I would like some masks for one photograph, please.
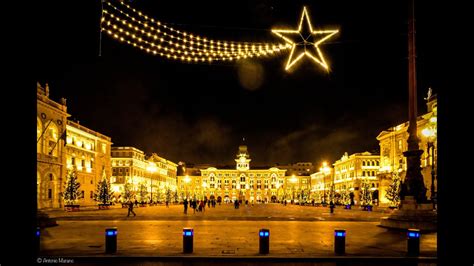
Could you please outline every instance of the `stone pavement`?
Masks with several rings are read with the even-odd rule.
[[[377,222],[344,222],[268,221],[264,222],[260,221],[59,221],[59,226],[43,229],[41,236],[41,255],[86,256],[103,256],[105,248],[105,228],[113,226],[118,228],[118,256],[182,256],[182,227],[194,227],[194,253],[190,256],[258,256],[258,231],[262,228],[270,228],[270,255],[280,257],[321,256],[333,256],[334,229],[346,229],[346,253],[350,256],[385,256],[404,257],[406,252],[406,233],[400,232],[391,232],[377,226]],[[436,256],[436,233],[421,235],[421,256]]]
[[[244,205],[235,210],[232,204],[224,204],[218,205],[214,208],[206,208],[204,212],[199,212],[193,213],[192,209],[188,208],[188,214],[183,214],[183,205],[170,205],[169,209],[164,206],[134,207],[134,211],[138,217],[126,217],[128,210],[117,205],[108,210],[89,209],[76,212],[67,212],[60,210],[47,211],[50,217],[59,220],[127,220],[131,219],[138,220],[236,220],[261,221],[362,221],[380,221],[380,218],[390,215],[391,210],[383,208],[374,208],[373,212],[362,211],[358,206],[350,210],[346,210],[341,207],[335,208],[335,213],[331,214],[329,207],[319,207],[290,205],[284,206],[280,204],[258,204],[246,206]]]
[[[230,256],[247,257],[258,256],[258,230],[262,228],[270,228],[270,254],[265,256],[294,258],[309,257],[324,257],[333,256],[334,229],[346,229],[346,256],[404,257],[406,252],[406,233],[393,231],[378,227],[380,217],[387,216],[387,212],[381,211],[367,212],[359,210],[336,209],[335,214],[329,214],[329,208],[288,205],[286,207],[276,204],[248,206],[235,210],[230,204],[208,209],[203,213],[193,214],[192,208],[187,215],[182,213],[182,206],[172,206],[168,208],[162,206],[135,208],[138,217],[126,217],[127,210],[119,208],[107,210],[94,210],[71,213],[60,211],[48,211],[49,216],[57,218],[59,226],[44,228],[41,235],[41,255],[50,256],[105,256],[105,227],[116,226],[118,229],[118,252],[116,256],[182,256],[182,227],[194,227],[194,253],[186,256],[199,256],[222,257]],[[437,233],[428,233],[421,236],[421,256],[436,257],[437,243]]]

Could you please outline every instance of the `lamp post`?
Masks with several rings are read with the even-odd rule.
[[[187,188],[190,181],[190,179],[188,175],[186,175],[184,179],[185,184],[186,182],[185,189],[185,197],[187,200],[188,196]]]
[[[203,193],[204,191],[203,196],[203,201],[204,199],[207,195],[207,183],[205,182],[204,181],[202,185],[203,189]]]
[[[297,179],[293,173],[291,180],[290,178],[290,182],[292,183],[292,201],[294,204],[294,188],[295,184],[297,181]]]
[[[435,180],[435,168],[434,170],[435,162],[434,158],[435,152],[435,147],[434,143],[436,135],[436,128],[431,126],[422,130],[422,135],[426,137],[427,139],[427,148],[428,156],[431,156],[431,200],[433,205],[433,209],[436,209],[436,201],[435,203],[436,198],[436,194],[434,182]],[[436,121],[436,117],[432,117],[429,121],[433,123]]]
[[[149,167],[148,165],[147,170],[150,174],[151,193],[150,198],[151,196],[151,202],[153,202],[153,173],[155,173],[157,171],[156,164],[152,162],[149,162]]]
[[[320,167],[320,172],[324,173],[323,174],[323,203],[326,203],[325,184],[325,177],[329,172],[330,174],[331,169],[327,166],[327,162],[325,161],[324,161],[321,168]]]

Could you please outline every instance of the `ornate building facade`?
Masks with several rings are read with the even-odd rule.
[[[381,183],[381,203],[389,204],[389,201],[384,197],[385,191],[392,181],[393,174],[398,172],[403,182],[405,177],[406,169],[406,157],[402,154],[407,150],[408,128],[408,122],[406,122],[390,128],[381,132],[377,137],[380,147],[380,167],[378,177]],[[424,151],[421,157],[421,167],[425,185],[427,189],[427,197],[431,199],[432,191],[432,180],[434,179],[435,192],[437,184],[436,179],[432,178],[436,175],[437,165],[437,139],[436,135],[437,129],[437,96],[429,93],[427,99],[427,113],[418,117],[417,123],[419,143],[419,148]]]
[[[76,169],[77,178],[80,184],[79,193],[77,204],[84,206],[96,205],[97,203],[94,199],[98,182],[102,180],[104,173],[108,179],[111,175],[111,158],[110,154],[111,148],[111,138],[81,125],[77,122],[67,121],[66,129],[66,165],[68,170]]]
[[[246,145],[241,145],[235,160],[236,164],[234,168],[197,167],[185,169],[178,178],[178,189],[180,198],[215,199],[219,201],[230,201],[239,200],[253,202],[273,202],[292,199],[297,200],[307,199],[309,195],[310,185],[310,176],[289,176],[285,175],[286,171],[275,167],[250,167],[250,157]]]
[[[151,200],[155,202],[164,200],[164,195],[168,189],[176,193],[176,186],[177,164],[163,158],[154,153],[147,158],[143,151],[133,147],[112,147],[112,170],[111,185],[117,199],[120,200],[125,194],[125,186],[129,183],[129,187],[136,200],[147,202]]]
[[[37,86],[37,208],[59,208],[63,206],[63,202],[60,196],[63,190],[63,183],[65,182],[66,170],[65,164],[66,158],[66,154],[64,146],[64,138],[61,138],[66,131],[67,118],[70,116],[67,112],[66,100],[63,98],[59,104],[49,98],[49,89],[48,84],[44,87],[38,83]]]
[[[378,170],[380,166],[380,156],[366,152],[361,153],[356,153],[349,156],[346,152],[339,160],[334,163],[334,172],[333,179],[335,192],[337,197],[345,192],[350,194],[353,193],[355,203],[357,204],[361,202],[360,195],[363,188],[362,183],[367,182],[370,189],[370,193],[372,193],[372,199],[376,199],[379,200],[379,181],[377,178]]]
[[[102,177],[104,170],[107,176],[111,175],[110,158],[110,148],[111,142],[110,138],[67,119],[71,116],[67,112],[66,100],[62,98],[59,104],[49,98],[49,86],[42,87],[38,82],[37,87],[37,209],[64,207],[63,193],[66,183],[67,171],[75,168],[80,185],[77,205],[94,205],[93,197],[97,183]]]

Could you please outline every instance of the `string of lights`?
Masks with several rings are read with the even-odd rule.
[[[289,44],[249,43],[218,41],[212,40],[185,32],[177,30],[151,18],[123,3],[122,4],[147,20],[151,21],[155,26],[151,26],[141,20],[136,18],[114,6],[109,2],[105,3],[115,11],[104,9],[101,21],[101,30],[105,32],[112,37],[133,46],[152,54],[157,55],[171,59],[193,62],[229,61],[269,55],[273,55],[283,50],[291,48]]]
[[[277,51],[285,47],[283,44],[278,45],[274,45],[270,48],[269,44],[261,45],[263,44],[248,43],[242,44],[240,43],[236,44],[232,43],[227,45],[226,43],[222,44],[219,40],[216,44],[210,43],[209,45],[198,41],[199,37],[194,37],[194,39],[188,39],[175,36],[171,33],[167,33],[166,30],[162,30],[155,28],[137,20],[132,19],[133,23],[131,22],[124,19],[122,20],[118,17],[110,14],[111,17],[124,25],[128,25],[130,29],[140,32],[144,35],[149,37],[153,37],[155,40],[158,39],[162,42],[168,39],[170,43],[178,47],[181,45],[183,46],[190,47],[195,50],[200,48],[194,46],[201,46],[205,49],[209,49],[211,53],[218,53],[222,50],[225,52],[237,54],[241,56],[243,52],[248,53],[262,52],[262,50],[268,53],[272,51]],[[143,28],[133,24],[135,22],[143,24]],[[110,12],[105,11],[106,15]],[[151,32],[147,30],[150,28]],[[225,45],[222,47],[219,45]],[[173,43],[173,39],[175,40]]]
[[[167,37],[171,35],[160,35],[160,33],[152,32],[138,28],[138,27],[107,12],[106,11],[102,19],[102,25],[110,26],[112,32],[117,30],[121,33],[124,33],[128,36],[141,36],[137,38],[139,41],[148,38],[150,43],[152,43],[156,46],[163,46],[163,42],[175,47],[175,49],[186,49],[192,51],[223,55],[227,56],[234,55],[238,55],[242,56],[245,54],[248,56],[254,56],[260,53],[268,53],[277,52],[288,47],[282,44],[270,47],[269,45],[261,46],[263,45],[257,46],[252,45],[250,51],[245,51],[239,50],[235,51],[221,50],[212,48],[203,48],[195,47],[192,45],[186,45],[185,43],[173,42],[172,38]],[[129,28],[124,28],[120,26],[120,22],[124,26]],[[114,20],[119,23],[118,24],[114,24]]]
[[[198,42],[201,41],[205,43],[205,42],[214,43],[215,45],[224,47],[227,46],[234,44],[235,45],[242,44],[240,45],[251,44],[265,44],[267,43],[255,42],[245,42],[223,41],[217,41],[200,36],[184,31],[177,30],[172,27],[171,27],[169,23],[165,23],[155,20],[144,14],[140,11],[138,11],[122,1],[122,2],[119,3],[124,6],[128,9],[132,11],[140,17],[157,25],[169,30],[169,31],[174,32],[183,36],[189,36]],[[109,5],[113,6],[112,4]]]

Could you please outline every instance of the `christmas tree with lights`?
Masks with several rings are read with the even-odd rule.
[[[64,197],[65,205],[74,205],[77,201],[80,184],[77,179],[77,173],[75,169],[68,170],[66,184],[64,193]]]
[[[99,201],[99,205],[110,205],[113,196],[113,192],[111,190],[111,186],[104,169],[102,179],[98,184],[96,190],[96,194],[95,192],[94,198],[98,203]]]
[[[400,202],[400,197],[401,179],[398,172],[394,172],[392,175],[392,182],[389,186],[386,191],[386,197],[390,202],[390,207],[395,208],[399,206]]]

